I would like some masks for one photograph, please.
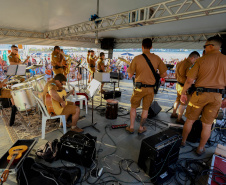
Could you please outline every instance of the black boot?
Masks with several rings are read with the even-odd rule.
[[[12,126],[14,124],[16,112],[17,112],[17,108],[14,104],[12,107],[12,109],[11,116],[9,124],[9,126]]]

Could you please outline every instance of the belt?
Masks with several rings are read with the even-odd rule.
[[[53,66],[55,69],[64,68],[64,66]]]
[[[155,85],[152,85],[142,84],[141,87],[146,87],[144,88],[151,87],[155,87]]]
[[[184,85],[184,84],[177,81],[177,83],[183,87]]]
[[[0,97],[2,95],[1,90],[2,92],[2,88],[0,88]]]
[[[224,90],[225,89],[216,89],[208,88],[198,87],[197,86],[196,91],[197,96],[199,92],[211,92],[223,94]]]
[[[90,65],[91,68],[96,67],[94,65]]]

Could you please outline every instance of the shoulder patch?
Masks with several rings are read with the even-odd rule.
[[[12,58],[12,56],[9,56],[9,58]]]
[[[57,57],[55,54],[54,57]]]
[[[55,83],[51,83],[51,85],[55,85],[56,87],[56,84]]]

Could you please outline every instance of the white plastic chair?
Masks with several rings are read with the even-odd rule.
[[[75,95],[70,95],[67,99],[67,101],[78,102],[79,100],[80,104],[80,109],[83,109],[83,101],[85,101],[86,110],[86,114],[88,114],[88,109],[87,100],[86,96],[82,95],[77,95],[75,92]],[[75,90],[75,86],[69,83],[68,87],[70,91],[70,86],[74,88]]]
[[[37,102],[40,110],[41,110],[42,114],[42,139],[45,139],[45,133],[46,121],[50,119],[53,119],[60,118],[60,120],[63,124],[63,132],[65,135],[66,131],[66,120],[65,115],[50,116],[45,106],[41,100],[33,93],[33,95]]]

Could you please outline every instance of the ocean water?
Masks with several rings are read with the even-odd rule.
[[[192,51],[185,51],[181,52],[151,52],[157,55],[162,59],[162,58],[165,59],[167,60],[165,61],[171,61],[175,59],[182,60],[188,57],[191,52]],[[113,55],[113,57],[118,58],[118,57],[122,57],[122,55],[121,54],[126,52],[114,52]],[[136,56],[142,54],[142,52],[128,52],[135,55],[133,56]],[[201,56],[201,53],[202,52],[198,51],[200,54]]]

